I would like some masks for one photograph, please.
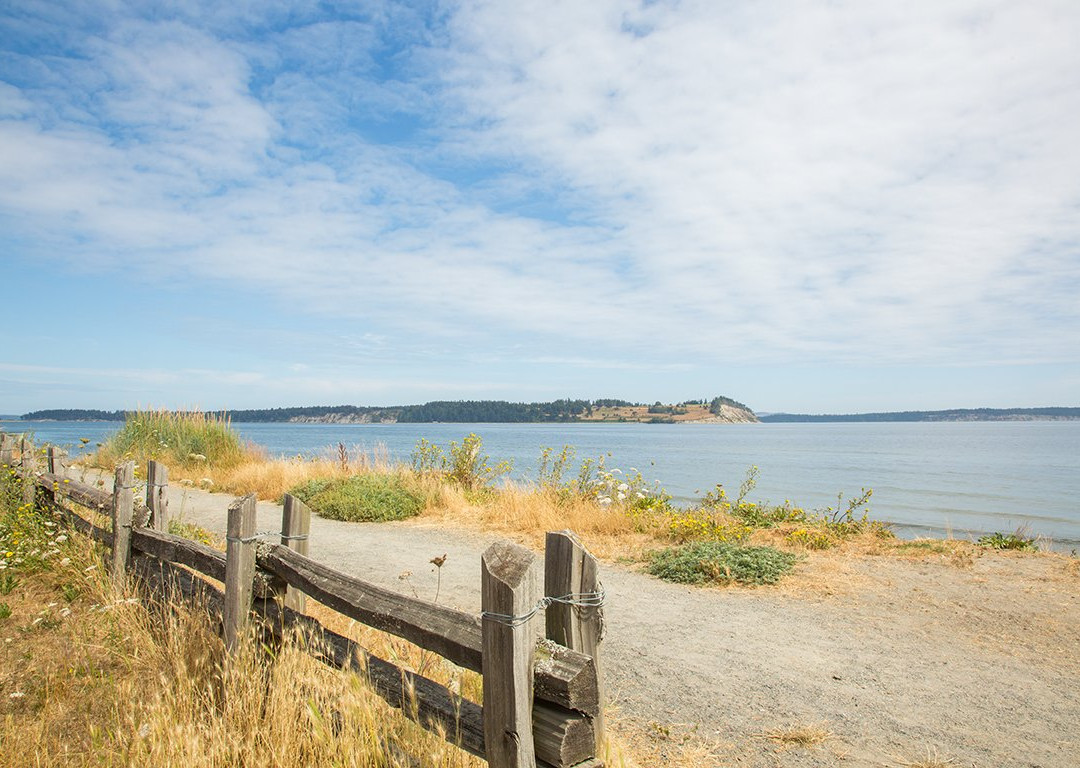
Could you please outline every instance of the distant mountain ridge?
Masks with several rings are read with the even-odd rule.
[[[1019,408],[997,409],[986,408],[927,411],[882,412],[855,414],[806,414],[772,413],[758,417],[762,423],[849,422],[924,422],[947,421],[1023,421],[1080,420],[1080,407],[1046,407],[1042,408]]]

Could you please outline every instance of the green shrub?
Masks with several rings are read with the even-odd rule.
[[[433,474],[440,475],[468,490],[476,490],[487,486],[499,478],[512,472],[512,463],[508,461],[501,461],[489,465],[490,457],[482,453],[482,439],[474,433],[470,433],[460,442],[450,441],[445,452],[439,446],[422,439],[418,441],[411,455],[411,467],[416,474]]]
[[[310,481],[292,489],[290,493],[303,501],[314,511],[325,518],[357,522],[379,522],[404,519],[419,514],[426,505],[426,496],[401,475],[372,473],[353,476],[345,479]]]
[[[1009,534],[1003,534],[998,532],[980,537],[978,541],[980,546],[1001,550],[1009,550],[1032,551],[1038,549],[1035,539],[1018,532]]]
[[[795,554],[783,552],[772,547],[753,547],[723,542],[708,541],[693,543],[661,550],[650,554],[649,573],[669,581],[692,584],[713,583],[773,584],[792,568],[798,558]]]

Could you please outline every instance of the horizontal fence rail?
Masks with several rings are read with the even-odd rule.
[[[311,512],[296,498],[286,495],[279,544],[255,535],[255,496],[238,499],[229,508],[225,552],[168,532],[168,471],[155,461],[148,465],[145,500],[136,505],[133,461],[117,467],[112,493],[67,478],[62,452],[52,447],[40,452],[47,462],[39,468],[39,453],[28,440],[0,432],[0,463],[23,477],[24,498],[56,513],[75,529],[109,549],[111,574],[119,584],[132,575],[155,595],[201,600],[221,622],[227,649],[232,649],[254,615],[263,630],[280,637],[287,628],[304,629],[309,652],[322,662],[364,675],[378,695],[426,728],[498,768],[601,768],[603,686],[598,663],[603,627],[602,594],[596,560],[569,531],[547,533],[543,585],[533,581],[533,553],[522,547],[501,541],[483,553],[481,565],[483,613],[480,617],[386,589],[338,571],[307,556]],[[302,612],[307,597],[353,620],[404,639],[483,676],[484,707],[466,699],[438,683],[379,658]],[[71,509],[69,501],[109,519],[107,528]],[[542,615],[546,638],[537,642],[532,618]]]

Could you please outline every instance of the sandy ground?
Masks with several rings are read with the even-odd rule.
[[[879,766],[934,765],[1064,768],[1080,767],[1080,560],[1060,556],[990,553],[970,559],[826,556],[804,563],[785,587],[749,589],[699,589],[668,584],[627,567],[606,563],[602,572],[608,600],[603,662],[615,734],[631,746],[639,765],[750,766]],[[310,548],[312,558],[379,584],[432,600],[437,579],[430,558],[446,553],[439,602],[479,613],[480,554],[497,536],[422,523],[356,524],[313,518]],[[172,514],[223,536],[229,497],[175,486],[169,490]],[[259,502],[258,531],[280,529],[280,506]],[[805,727],[824,741],[805,747],[783,737]]]

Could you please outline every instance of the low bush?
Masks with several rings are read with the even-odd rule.
[[[715,583],[738,583],[756,585],[775,583],[792,568],[798,558],[795,554],[784,552],[768,546],[758,547],[744,546],[726,542],[706,541],[687,544],[658,551],[651,554],[648,569],[649,573],[669,581],[692,584]]]
[[[309,481],[293,488],[290,493],[303,501],[314,511],[325,518],[357,522],[380,522],[405,519],[419,514],[427,504],[426,495],[408,478],[400,474],[368,473],[341,479],[320,479]]]
[[[1038,549],[1035,539],[1026,535],[1021,531],[1009,534],[1003,534],[998,532],[980,537],[977,542],[981,546],[999,550],[1033,551]]]

